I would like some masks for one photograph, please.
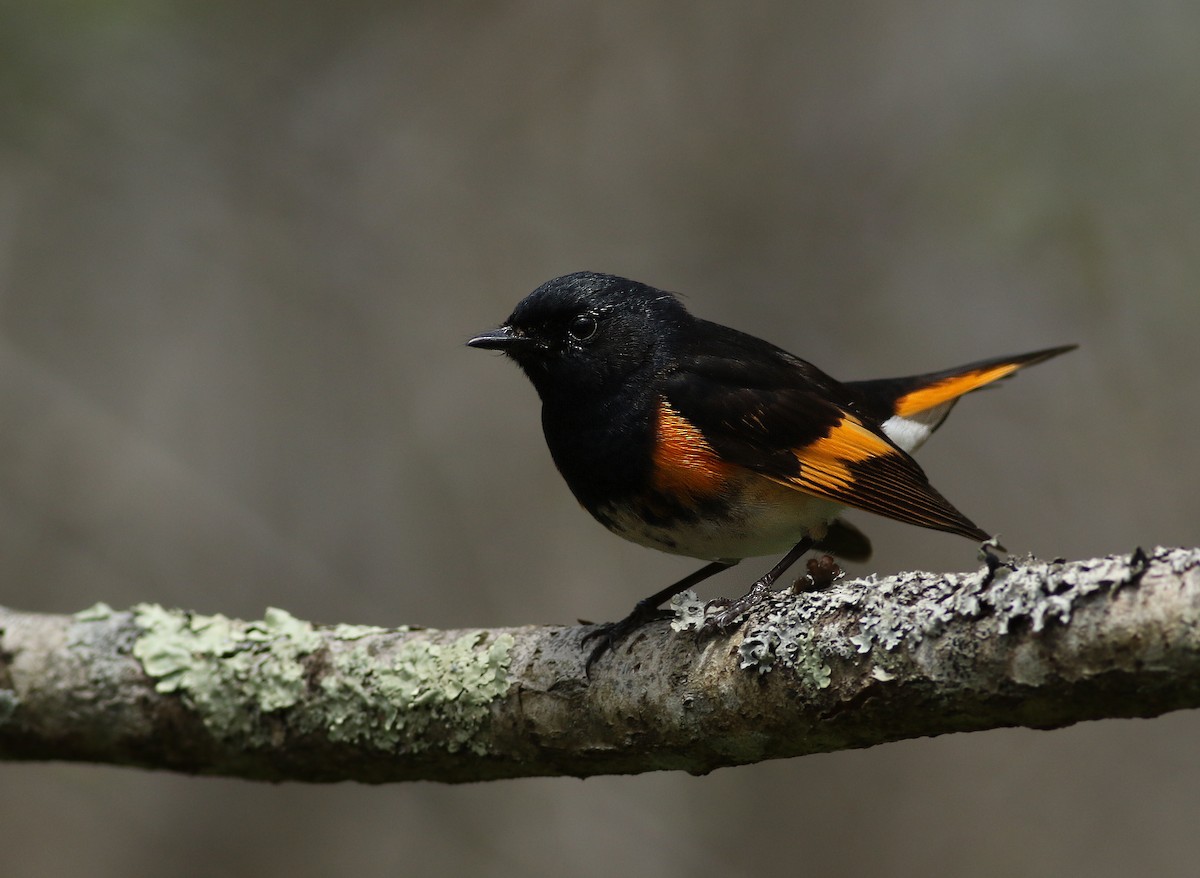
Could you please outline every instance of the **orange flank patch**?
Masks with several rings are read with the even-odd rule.
[[[890,444],[867,428],[854,415],[844,414],[841,420],[823,437],[795,452],[803,468],[797,481],[834,493],[842,492],[853,484],[854,478],[847,464],[899,453]]]
[[[897,400],[895,414],[905,418],[947,402],[994,381],[1006,377],[1021,368],[1022,363],[1010,362],[979,369],[955,375],[909,393]]]
[[[657,429],[657,439],[654,452],[654,484],[660,490],[669,494],[681,492],[697,495],[713,495],[723,490],[732,466],[721,461],[698,428],[675,410],[666,400],[662,400],[659,407]]]

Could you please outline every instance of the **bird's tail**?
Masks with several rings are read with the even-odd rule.
[[[1011,375],[1022,368],[1039,363],[1074,349],[1077,345],[1067,345],[1018,355],[993,358],[938,372],[900,378],[848,382],[846,386],[853,390],[863,411],[881,424],[885,432],[899,447],[910,452],[919,447],[941,424],[960,397]]]

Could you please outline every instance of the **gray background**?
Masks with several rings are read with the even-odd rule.
[[[542,446],[534,392],[508,362],[461,346],[543,280],[579,268],[619,272],[686,294],[694,311],[767,337],[846,379],[908,373],[1071,341],[1083,349],[965,402],[921,456],[941,491],[1014,550],[1080,558],[1158,544],[1196,544],[1196,332],[1200,324],[1200,8],[1193,4],[1095,2],[650,4],[610,0],[602,3],[0,3],[0,601],[31,610],[74,611],[101,599],[121,608],[143,600],[254,618],[272,604],[317,621],[464,627],[619,617],[639,597],[695,566],[614,539],[575,507]],[[1014,730],[952,737],[687,776],[535,780],[460,787],[269,786],[86,766],[0,765],[0,842],[7,875],[473,874],[1187,875],[1200,857],[1198,717],[1180,713],[1153,721],[1106,721],[1052,733]],[[877,543],[871,570],[972,568],[969,542],[856,515]],[[766,558],[716,580],[708,594],[737,592]]]

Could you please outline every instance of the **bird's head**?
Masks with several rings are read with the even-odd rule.
[[[502,325],[467,341],[468,346],[502,351],[516,362],[530,379],[543,399],[598,390],[623,381],[647,369],[661,368],[669,346],[664,343],[692,318],[674,295],[625,278],[592,272],[578,272],[547,281],[522,300]]]

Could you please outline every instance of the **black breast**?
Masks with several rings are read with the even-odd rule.
[[[556,466],[579,502],[594,514],[599,507],[643,495],[650,483],[653,462],[654,426],[657,397],[651,392],[627,392],[603,398],[583,396],[543,399],[542,420],[546,441]]]

